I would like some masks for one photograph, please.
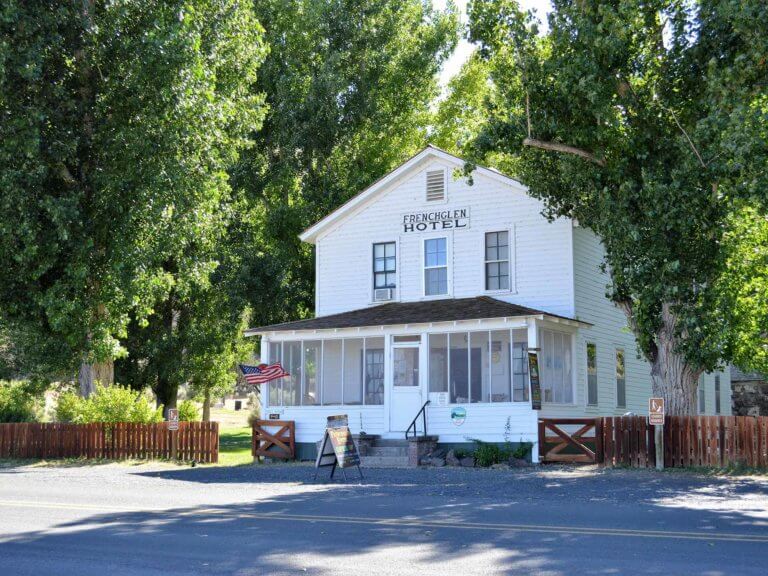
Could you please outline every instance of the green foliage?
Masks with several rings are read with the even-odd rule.
[[[488,467],[498,463],[506,463],[508,460],[510,455],[509,451],[500,447],[496,444],[483,442],[478,440],[474,440],[477,446],[474,452],[475,462],[478,467]]]
[[[247,419],[248,425],[252,427],[257,420],[261,419],[261,415],[260,402],[258,395],[255,393],[250,393],[248,396],[248,401],[247,406],[249,413]]]
[[[0,381],[0,423],[27,422],[32,422],[38,420],[39,403],[30,390],[26,382],[14,381]]]
[[[151,399],[144,393],[125,387],[115,385],[113,386],[98,386],[93,394],[87,399],[79,396],[73,392],[67,391],[60,394],[57,405],[56,414],[57,421],[79,423],[101,422],[110,423],[124,422],[141,423],[162,422],[162,407],[155,407]]]
[[[512,457],[519,459],[526,459],[533,447],[533,443],[529,442],[520,442],[516,448],[511,452]]]
[[[673,0],[600,2],[555,2],[547,33],[539,36],[537,24],[512,0],[483,0],[470,5],[470,38],[479,43],[497,93],[492,106],[486,106],[488,120],[475,142],[475,158],[503,156],[515,175],[528,185],[531,195],[544,200],[548,217],[570,216],[601,236],[607,253],[606,268],[611,274],[610,296],[625,311],[642,351],[652,363],[660,359],[659,347],[670,345],[681,359],[686,382],[669,382],[656,375],[665,395],[677,387],[692,397],[698,375],[728,359],[728,337],[722,322],[729,312],[718,308],[718,282],[725,269],[723,234],[735,203],[746,201],[766,212],[768,107],[764,89],[768,51],[768,5],[761,1],[684,3]]]
[[[196,402],[192,400],[188,399],[179,403],[177,407],[180,421],[184,421],[191,422],[200,421],[200,411]]]
[[[225,230],[230,192],[227,173],[263,116],[263,97],[254,87],[258,67],[265,54],[262,31],[247,1],[221,0],[130,1],[67,3],[11,0],[3,4],[0,20],[0,173],[0,263],[5,275],[0,287],[0,311],[7,328],[25,335],[24,344],[47,352],[56,370],[71,375],[81,360],[105,361],[126,354],[122,340],[131,321],[142,324],[173,291],[184,292],[189,284],[203,283],[218,263],[209,250]]]

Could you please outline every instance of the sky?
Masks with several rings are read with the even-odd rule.
[[[440,82],[441,86],[445,87],[450,79],[458,72],[463,64],[469,57],[473,50],[472,45],[462,38],[454,52],[444,65],[440,74]],[[545,25],[541,28],[546,31],[546,22],[545,16],[551,9],[551,5],[549,0],[520,0],[521,7],[526,10],[534,10],[539,18]],[[467,22],[466,11],[467,0],[454,0],[456,4],[461,12],[461,18],[464,25]],[[444,9],[447,0],[433,0],[434,6],[439,9]]]

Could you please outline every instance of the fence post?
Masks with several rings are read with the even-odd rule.
[[[664,435],[663,431],[664,429],[663,425],[654,425],[655,454],[656,462],[656,470],[664,470]]]

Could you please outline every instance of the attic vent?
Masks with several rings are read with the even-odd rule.
[[[445,199],[445,174],[444,170],[437,170],[435,171],[428,171],[426,174],[426,201],[440,201]]]

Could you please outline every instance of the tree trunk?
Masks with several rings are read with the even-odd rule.
[[[698,411],[697,403],[698,381],[703,371],[691,365],[684,356],[676,351],[679,337],[676,330],[677,318],[672,309],[673,305],[665,302],[662,306],[662,321],[661,326],[654,338],[654,349],[650,355],[652,386],[653,397],[662,397],[665,402],[665,410],[667,415],[696,415]],[[620,303],[619,306],[626,314],[632,329],[636,334],[637,327],[633,319],[633,311],[630,303]]]
[[[156,401],[158,406],[163,406],[163,415],[164,419],[168,420],[168,410],[177,407],[178,385],[176,385],[167,380],[162,380],[157,383],[156,389],[155,387]]]
[[[204,396],[203,404],[202,421],[205,422],[210,422],[210,405],[211,403],[210,390],[206,390]]]
[[[96,383],[106,386],[114,384],[114,365],[113,361],[101,362],[93,363],[83,360],[78,371],[78,382],[80,395],[85,398],[89,397],[95,390]]]

